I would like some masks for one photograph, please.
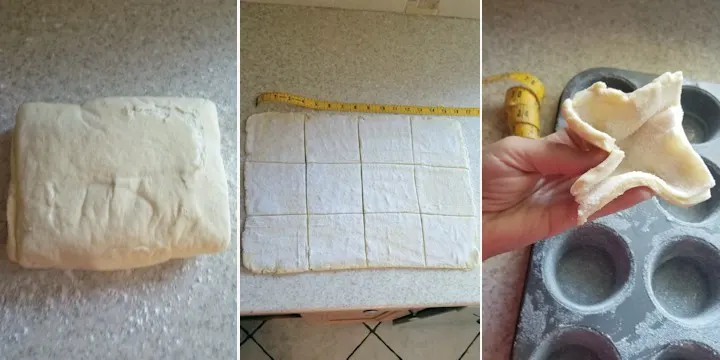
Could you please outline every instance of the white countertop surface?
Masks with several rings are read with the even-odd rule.
[[[342,101],[480,107],[479,24],[478,20],[411,16],[397,14],[252,4],[241,4],[241,67],[240,88],[241,174],[244,168],[244,122],[251,114],[269,111],[304,111],[284,105],[268,104],[255,107],[255,96],[264,91],[284,91],[327,100]],[[240,284],[240,301],[241,315],[272,313],[288,313],[337,309],[399,308],[438,306],[457,306],[480,304],[480,266],[470,271],[456,270],[404,270],[392,269],[330,272],[275,276],[251,274],[241,267]],[[479,215],[479,178],[480,118],[458,118],[462,124],[470,158],[472,176],[476,181],[474,200]],[[244,223],[244,205],[241,191],[240,220],[239,233]]]

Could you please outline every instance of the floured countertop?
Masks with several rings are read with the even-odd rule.
[[[231,219],[235,219],[236,190],[236,6],[234,1],[135,1],[127,4],[105,0],[55,2],[3,2],[0,10],[0,216],[0,359],[231,359],[236,357],[236,248],[234,223],[230,248],[221,254],[174,261],[158,266],[135,270],[105,273],[74,271],[26,270],[7,261],[5,207],[9,177],[10,132],[19,104],[31,101],[82,103],[93,98],[109,96],[180,96],[208,98],[217,104],[222,137],[222,152],[230,189]]]
[[[508,0],[483,1],[483,62],[482,66],[483,76],[510,71],[527,71],[539,77],[546,85],[546,95],[541,113],[542,136],[553,132],[559,97],[566,83],[576,74],[589,68],[601,66],[614,67],[659,74],[668,71],[682,70],[685,77],[716,82],[720,80],[715,64],[720,52],[720,48],[715,40],[720,34],[717,24],[720,3],[707,0],[694,3],[692,7],[680,2],[664,2],[607,0],[577,3],[569,0],[541,1]],[[483,356],[492,359],[508,359],[511,349],[528,261],[528,251],[524,250],[498,256],[483,263]],[[488,145],[508,134],[502,110],[505,91],[511,83],[500,83],[483,87],[483,145]]]
[[[242,4],[241,9],[241,100],[240,130],[245,131],[244,121],[252,114],[268,111],[304,111],[299,108],[272,104],[255,107],[255,96],[264,91],[281,91],[333,101],[459,106],[479,106],[479,22],[474,20],[411,16],[397,14],[251,4]],[[277,276],[253,275],[241,267],[240,283],[241,291],[240,299],[241,315],[268,313],[282,313],[334,309],[359,309],[393,307],[457,306],[478,304],[480,295],[480,267],[472,271],[454,270],[361,270]],[[457,118],[461,123],[471,166],[471,179],[479,179],[479,118]],[[479,215],[479,185],[475,185],[474,200]],[[241,154],[244,154],[245,133],[241,132]],[[241,205],[241,223],[245,220]]]

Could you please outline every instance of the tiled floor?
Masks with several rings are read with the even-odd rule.
[[[333,360],[337,359],[360,360],[472,360],[480,358],[479,325],[479,307],[470,307],[456,311],[399,325],[392,325],[392,322],[338,325],[315,325],[300,319],[284,319],[264,321],[241,321],[241,359],[246,360]]]

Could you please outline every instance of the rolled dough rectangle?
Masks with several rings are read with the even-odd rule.
[[[182,98],[117,97],[93,100],[82,105],[31,103],[22,104],[17,114],[11,154],[11,177],[7,211],[9,231],[8,258],[24,267],[105,270],[125,269],[152,265],[174,258],[181,258],[224,250],[230,241],[230,223],[227,180],[221,157],[220,135],[215,104],[207,100]]]
[[[261,163],[250,159],[246,161],[245,184],[245,205],[248,217],[242,237],[244,266],[256,273],[295,273],[299,272],[373,268],[445,268],[468,269],[480,262],[475,230],[476,218],[471,182],[467,155],[460,125],[456,120],[444,117],[392,115],[368,116],[347,115],[327,112],[265,117],[254,115],[254,119],[285,119],[292,124],[273,123],[272,127],[305,134],[304,143],[300,143],[295,135],[278,135],[277,139],[293,139],[293,148],[307,150],[307,160],[302,163]],[[289,157],[288,146],[266,135],[263,143],[257,143],[261,137],[254,137],[252,147],[265,149],[266,158],[280,159]],[[255,123],[257,129],[270,126]],[[304,118],[303,125],[295,121]]]

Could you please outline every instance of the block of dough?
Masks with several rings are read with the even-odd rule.
[[[460,267],[471,268],[475,266],[479,260],[480,254],[478,249],[479,245],[477,239],[477,225],[474,217],[465,217],[434,215],[422,215],[422,223],[425,242],[427,266],[437,268],[456,268]]]
[[[361,168],[361,164],[307,164],[307,192],[308,212],[312,214],[353,213],[362,213],[362,191]]]
[[[309,227],[308,232],[309,236],[310,270],[332,270],[358,268],[366,267],[365,244],[363,218],[363,214],[335,214],[333,215],[309,215]]]
[[[305,128],[305,133],[308,163],[360,163],[360,155],[358,131],[358,116],[335,116],[328,114],[314,114],[306,119]]]
[[[295,215],[307,213],[306,200],[306,165],[300,164],[246,162],[245,170],[246,208],[248,215]]]
[[[304,137],[305,115],[300,113],[287,113],[267,112],[269,113],[256,114],[249,117],[246,122],[246,153],[248,160],[258,162],[305,163],[305,142]]]
[[[383,163],[406,164],[413,164],[413,156],[410,116],[386,115],[379,115],[377,116],[364,116],[360,118],[359,130],[362,158],[362,163]]]
[[[425,267],[425,259],[421,219],[419,214],[387,213],[389,214],[365,214],[365,232],[367,252],[368,266],[373,267]]]
[[[415,166],[416,181],[420,208],[420,213],[427,214],[469,216],[474,216],[473,196],[468,169],[453,168],[443,168],[423,166]]]
[[[648,84],[630,94],[609,88],[602,82],[598,82],[563,102],[562,111],[570,130],[589,143],[609,153],[606,160],[577,179],[570,189],[579,205],[578,224],[586,223],[588,217],[631,188],[644,186],[652,189],[654,193],[673,204],[686,207],[700,203],[710,198],[710,189],[715,186],[715,182],[707,166],[688,140],[682,127],[683,113],[680,102],[683,80],[682,72],[663,74]]]
[[[230,241],[230,222],[227,180],[221,157],[220,138],[216,107],[212,102],[200,99],[115,97],[93,100],[82,105],[27,103],[20,106],[17,115],[11,154],[11,177],[7,208],[9,235],[7,249],[10,260],[28,268],[54,268],[100,270],[129,269],[157,264],[173,258],[182,258],[224,250]]]
[[[378,164],[363,164],[363,192],[364,212],[369,213],[410,212],[419,213],[419,210],[414,175],[414,166],[410,165]]]
[[[244,266],[256,273],[289,273],[300,272],[309,270],[308,262],[307,231],[307,215],[284,215],[280,216],[248,216],[245,226],[242,243],[243,253],[242,257]]]
[[[461,126],[455,119],[439,117],[416,117],[412,119],[412,134],[414,161],[417,164],[435,166],[457,167],[468,168],[468,156],[466,147],[463,139]]]

